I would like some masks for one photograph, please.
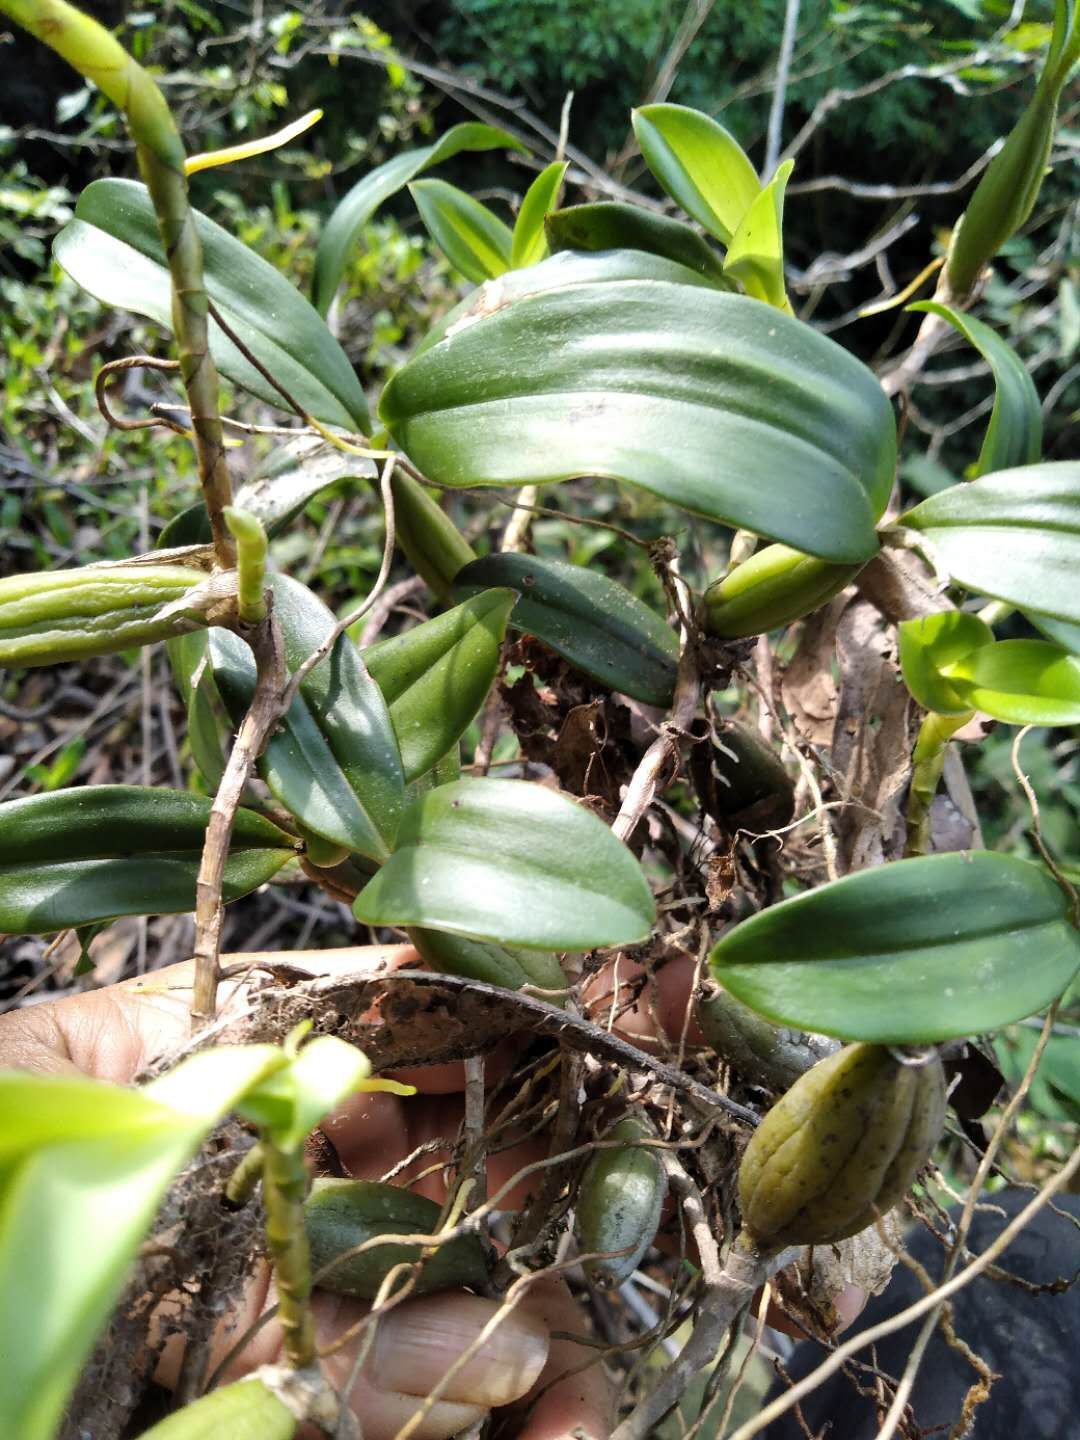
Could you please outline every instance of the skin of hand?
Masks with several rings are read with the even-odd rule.
[[[599,1364],[571,1374],[596,1353],[550,1336],[550,1331],[581,1332],[583,1319],[567,1288],[557,1281],[542,1281],[509,1313],[457,1375],[414,1432],[415,1440],[445,1440],[499,1406],[518,1405],[520,1440],[607,1440],[612,1424],[612,1390]],[[0,1015],[0,1065],[53,1074],[81,1074],[127,1085],[152,1062],[188,1037],[192,965],[185,963],[107,988]],[[459,1291],[406,1300],[381,1318],[371,1350],[349,1399],[362,1423],[365,1440],[392,1440],[422,1399],[500,1308],[496,1302]],[[460,1063],[395,1071],[396,1078],[418,1086],[415,1098],[374,1092],[353,1097],[323,1124],[348,1174],[376,1180],[428,1138],[456,1135],[463,1111],[464,1069]],[[227,1355],[234,1341],[274,1300],[269,1268],[261,1264],[253,1275],[240,1310],[223,1323],[210,1357],[211,1370]],[[319,974],[418,965],[420,961],[410,946],[393,946],[318,952]],[[326,1292],[315,1292],[314,1307],[321,1346],[329,1346],[368,1311],[364,1304]],[[233,1379],[280,1356],[280,1332],[272,1321],[231,1361],[224,1378]],[[524,1164],[546,1153],[535,1141],[489,1159],[488,1188],[497,1188]],[[343,1385],[352,1369],[355,1347],[347,1344],[325,1361],[331,1381]],[[157,1374],[167,1384],[176,1377],[181,1357],[179,1346],[167,1345]],[[218,996],[222,1011],[243,998],[243,980],[224,981]],[[440,1203],[446,1194],[438,1170],[414,1187]],[[394,1180],[400,1184],[446,1155],[428,1154]],[[226,963],[255,957],[227,956]]]

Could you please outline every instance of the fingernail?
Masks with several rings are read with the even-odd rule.
[[[494,1302],[462,1294],[448,1294],[412,1300],[391,1311],[379,1324],[368,1373],[378,1387],[423,1396],[437,1384],[501,1308]],[[444,1400],[489,1407],[511,1403],[526,1393],[537,1380],[547,1359],[549,1340],[543,1323],[526,1315],[512,1312],[505,1315],[440,1393]]]

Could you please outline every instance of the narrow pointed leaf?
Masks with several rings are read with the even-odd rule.
[[[364,432],[371,430],[366,400],[347,356],[313,307],[274,267],[197,210],[195,220],[203,247],[207,294],[248,348],[304,408],[322,422]],[[80,196],[74,216],[55,239],[54,254],[66,272],[99,300],[146,316],[171,329],[171,286],[152,204],[144,186],[133,181],[108,179],[93,182]],[[221,371],[240,386],[279,409],[285,406],[281,396],[260,374],[211,318],[209,324],[210,348]]]
[[[511,264],[512,235],[509,228],[488,208],[463,191],[440,180],[416,181],[408,187],[426,228],[454,266],[468,279],[477,284],[504,273]]]
[[[510,617],[510,627],[538,637],[577,668],[612,689],[654,705],[665,706],[672,700],[678,660],[678,643],[673,629],[625,588],[596,571],[550,559],[503,552],[476,560],[459,572],[454,584],[458,593],[467,593],[476,586],[509,585],[521,596]]]
[[[795,319],[747,298],[684,282],[694,272],[642,252],[622,251],[593,256],[564,254],[487,283],[433,332],[384,390],[379,413],[411,460],[436,482],[457,486],[554,481],[585,475],[610,476],[644,488],[687,510],[773,538],[830,561],[856,562],[876,552],[875,521],[886,505],[895,470],[895,428],[891,410],[877,379],[855,358]]]
[[[665,191],[692,217],[723,243],[729,242],[761,188],[753,165],[732,135],[716,121],[698,111],[676,104],[647,105],[633,112],[633,128],[646,163]]]
[[[1043,425],[1040,401],[1031,375],[1015,351],[987,325],[971,316],[934,301],[911,304],[908,310],[934,313],[953,325],[979,352],[990,365],[995,385],[995,400],[975,469],[976,476],[1037,462],[1041,454]]]
[[[1065,895],[1042,866],[1005,855],[980,851],[906,860],[864,870],[770,908],[730,930],[710,954],[713,975],[739,999],[775,1022],[846,1039],[890,1044],[920,1044],[993,1030],[1042,1008],[1064,990],[1080,965],[1080,934],[1070,922]]]
[[[783,211],[786,186],[795,163],[788,160],[779,167],[774,177],[754,200],[742,218],[730,242],[723,268],[725,276],[738,280],[748,295],[790,312],[784,278],[783,241]]]
[[[470,122],[453,127],[435,144],[400,154],[365,175],[339,202],[324,230],[317,247],[313,280],[313,301],[318,311],[326,315],[348,263],[349,255],[363,228],[380,206],[422,172],[465,150],[526,149],[520,142],[503,130],[485,124]]]
[[[384,698],[347,636],[340,636],[329,656],[307,676],[278,730],[271,737],[258,763],[260,774],[280,802],[311,830],[360,854],[379,861],[389,853],[404,799],[404,781],[396,738]],[[287,665],[291,672],[319,646],[335,624],[332,614],[307,588],[286,576],[271,576],[275,613],[281,626]],[[255,667],[249,648],[229,631],[212,632],[208,649],[216,683],[235,724],[240,722],[254,693]]]
[[[1000,641],[972,652],[954,665],[950,673],[950,683],[971,709],[977,709],[1004,723],[1019,725],[1070,725],[1080,723],[1080,661],[1062,648],[1046,641],[1018,639]]]
[[[561,209],[548,216],[546,228],[552,252],[565,250],[595,252],[617,249],[640,250],[666,258],[686,267],[702,277],[726,289],[734,288],[725,281],[723,264],[718,254],[689,224],[618,202],[598,202]]]
[[[487,589],[481,594],[399,636],[379,642],[362,652],[362,659],[385,697],[400,749],[406,782],[412,781],[432,768],[455,746],[483,704],[498,672],[500,649],[509,614],[518,597],[512,589]]]
[[[1080,625],[1080,462],[1051,462],[993,473],[965,485],[952,486],[934,495],[901,517],[901,523],[920,533],[928,541],[936,564],[966,589],[1046,614],[1052,618]]]
[[[955,610],[949,610],[901,623],[899,627],[899,648],[901,667],[905,684],[915,700],[927,710],[946,715],[966,714],[976,707],[965,699],[951,683],[952,668],[975,650],[995,644],[992,628],[975,615]]]
[[[525,781],[461,780],[423,795],[404,816],[395,852],[355,900],[354,914],[369,925],[419,925],[481,940],[540,949],[582,950],[646,938],[656,915],[654,904],[642,871],[633,855],[596,816],[562,795]]]
[[[539,173],[524,195],[513,229],[511,253],[512,268],[522,268],[537,263],[547,254],[548,244],[545,228],[545,220],[556,205],[568,162],[554,162]]]
[[[195,883],[211,807],[208,799],[172,789],[108,785],[77,787],[0,804],[0,932],[42,934],[127,915],[170,914],[194,909]],[[225,868],[223,896],[229,902],[268,881],[295,853],[295,840],[262,816],[242,808],[237,813]]]

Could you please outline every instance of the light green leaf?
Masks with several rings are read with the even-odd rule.
[[[0,932],[42,934],[127,915],[170,914],[194,909],[195,887],[211,802],[200,796],[163,788],[110,785],[77,787],[0,804]],[[295,840],[264,817],[242,807],[237,814],[224,874],[223,896],[229,902],[267,882],[295,853]]]
[[[597,252],[616,249],[641,250],[670,260],[686,267],[700,277],[726,290],[734,287],[725,281],[722,261],[713,249],[690,225],[619,202],[598,202],[564,209],[547,216],[546,228],[552,251]]]
[[[509,228],[489,209],[466,193],[440,180],[416,181],[408,187],[426,228],[450,261],[468,280],[479,283],[504,273],[511,264],[512,235]]]
[[[924,301],[907,306],[909,310],[936,314],[954,326],[990,364],[996,388],[994,404],[975,469],[976,476],[1008,468],[1036,463],[1040,459],[1042,442],[1042,414],[1038,394],[1028,370],[1014,350],[987,325],[971,316],[934,301]]]
[[[511,267],[523,268],[539,262],[547,253],[548,245],[545,230],[545,219],[557,203],[568,162],[554,162],[538,174],[524,195],[513,229],[511,252]]]
[[[383,860],[390,851],[404,799],[404,780],[395,732],[383,697],[347,636],[340,636],[329,656],[307,676],[281,724],[269,740],[257,767],[273,794],[310,830],[374,860]],[[287,666],[293,672],[325,639],[335,623],[332,613],[303,585],[281,574],[270,577],[275,613],[281,627]],[[240,723],[254,692],[256,665],[249,649],[233,632],[217,629],[209,633],[209,652],[215,683],[235,723]]]
[[[854,1040],[890,1044],[920,1044],[993,1030],[1044,1007],[1067,986],[1080,964],[1080,935],[1069,920],[1066,896],[1041,866],[1005,855],[980,851],[904,860],[861,871],[763,911],[728,932],[710,954],[713,975],[739,999],[777,1023]]]
[[[1059,646],[1040,640],[1015,639],[999,641],[959,659],[948,671],[950,683],[957,693],[967,701],[967,708],[979,710],[1004,723],[1019,725],[1068,725],[1080,723],[1080,661]]]
[[[401,753],[406,783],[412,781],[436,765],[459,740],[483,704],[496,677],[507,618],[518,597],[512,589],[491,589],[399,636],[379,642],[362,652],[362,659],[385,697]]]
[[[678,105],[658,104],[641,107],[632,113],[633,128],[646,163],[665,191],[690,215],[722,242],[729,242],[761,189],[754,166],[731,134],[716,121],[698,111]]]
[[[731,239],[724,265],[724,274],[740,281],[747,294],[790,313],[784,279],[783,240],[783,211],[786,186],[795,162],[790,160],[783,163],[767,186],[760,192],[744,215]]]
[[[965,699],[951,684],[952,667],[976,650],[995,644],[992,628],[975,615],[955,610],[949,610],[900,623],[899,629],[899,653],[904,682],[917,703],[927,710],[946,715],[966,714],[976,707]]]
[[[919,532],[929,542],[935,563],[969,591],[986,595],[1072,623],[1080,623],[1080,462],[1053,462],[997,472],[967,484],[954,486],[934,495],[901,517],[900,523]]]
[[[138,1093],[89,1079],[0,1071],[0,1109],[5,1116],[0,1156],[0,1316],[0,1434],[21,1440],[52,1440],[74,1383],[123,1286],[130,1264],[172,1177],[192,1156],[211,1127],[247,1089],[283,1061],[280,1051],[268,1045],[202,1052]],[[183,1096],[180,1109],[168,1101]]]
[[[258,1379],[250,1378],[209,1392],[170,1415],[140,1436],[138,1440],[218,1440],[225,1435],[230,1440],[291,1440],[298,1423],[292,1412]]]
[[[241,1114],[269,1132],[273,1144],[283,1151],[295,1152],[302,1146],[306,1137],[325,1116],[356,1090],[371,1075],[371,1065],[366,1055],[356,1047],[334,1036],[317,1036],[302,1047],[296,1057],[246,1094],[238,1107]]]
[[[655,906],[640,867],[631,853],[595,815],[560,794],[524,781],[461,780],[424,794],[404,816],[395,852],[355,900],[354,914],[373,925],[419,925],[476,939],[540,949],[581,950],[644,939],[655,918]]]
[[[455,580],[455,591],[464,594],[479,586],[509,585],[521,596],[510,618],[510,627],[538,637],[577,668],[612,689],[654,705],[667,706],[672,698],[678,660],[678,643],[673,629],[626,589],[597,571],[555,560],[511,553],[498,553],[476,560],[461,570]]]
[[[319,312],[326,315],[348,263],[349,254],[363,227],[382,204],[422,172],[465,150],[479,151],[499,148],[525,150],[524,146],[507,132],[485,124],[470,122],[453,127],[433,145],[400,154],[365,175],[337,205],[321,236],[316,252],[313,281],[313,301]]]
[[[1080,623],[1069,623],[1029,609],[1026,613],[1026,618],[1049,639],[1074,655],[1080,656]]]
[[[316,311],[279,271],[197,210],[194,217],[203,247],[207,295],[250,350],[306,410],[322,422],[364,432],[371,430],[366,400],[347,357]],[[74,219],[56,236],[54,256],[75,281],[101,301],[144,315],[171,329],[171,285],[152,205],[144,186],[130,180],[108,179],[93,182],[79,197]],[[239,385],[280,410],[283,399],[210,318],[210,348],[221,371]]]
[[[825,559],[854,563],[876,552],[875,522],[887,503],[895,469],[895,428],[891,409],[876,378],[857,360],[798,320],[744,297],[685,283],[692,271],[638,251],[594,255],[563,254],[490,282],[446,318],[384,389],[379,413],[411,460],[436,482],[456,486],[556,481],[583,475],[610,476],[641,486],[692,512],[786,542]]]

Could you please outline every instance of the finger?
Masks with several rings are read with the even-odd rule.
[[[687,1010],[692,1007],[697,965],[689,955],[677,955],[657,970],[641,984],[639,978],[646,974],[645,967],[622,956],[605,965],[585,986],[583,996],[585,1007],[593,1022],[607,1026],[614,1013],[614,1032],[648,1049],[660,1032],[670,1044],[678,1045],[685,1029],[686,1043],[697,1045],[704,1042],[695,1017]]]
[[[534,1399],[517,1434],[520,1440],[570,1440],[571,1436],[580,1435],[585,1440],[608,1440],[613,1426],[614,1390],[599,1359],[599,1351],[567,1340],[553,1338],[550,1343],[548,1361],[532,1394],[526,1401]],[[539,1319],[550,1329],[575,1334],[583,1330],[584,1322],[581,1310],[563,1282],[551,1281],[535,1285],[524,1303],[530,1314]]]

